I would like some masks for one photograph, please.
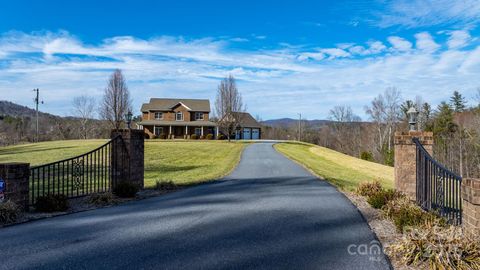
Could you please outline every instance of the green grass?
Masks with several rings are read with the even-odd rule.
[[[146,141],[145,146],[145,186],[149,187],[155,185],[156,180],[171,180],[178,184],[192,184],[222,177],[228,174],[236,165],[239,162],[242,150],[248,144],[233,142],[229,143],[225,141]]]
[[[4,147],[0,147],[0,163],[11,162],[28,162],[32,166],[44,164],[72,157],[82,154],[94,149],[107,142],[107,140],[65,140],[63,141],[55,141],[43,142],[32,144],[26,144]]]
[[[301,164],[316,174],[330,182],[343,190],[354,191],[360,182],[376,180],[380,181],[383,187],[388,188],[393,188],[394,168],[376,163],[363,160],[334,151],[330,149],[313,145],[300,143],[282,143],[274,145],[276,149],[291,159]]]
[[[229,143],[225,141],[178,141],[156,140],[145,140],[145,187],[154,187],[157,180],[170,180],[180,185],[188,185],[219,178],[229,173],[236,165],[239,162],[242,150],[248,144],[233,142]],[[107,140],[68,140],[66,141],[59,141],[45,142],[4,147],[0,147],[0,163],[9,162],[29,162],[32,166],[44,164],[76,156],[87,152],[94,149],[107,142]]]

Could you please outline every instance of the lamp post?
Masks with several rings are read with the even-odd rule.
[[[417,118],[419,113],[415,108],[413,105],[407,112],[408,119],[409,125],[409,130],[411,131],[415,131],[415,127],[417,123]]]
[[[131,129],[130,125],[131,125],[132,118],[133,114],[132,115],[131,111],[128,111],[126,115],[125,116],[128,130],[129,129]]]

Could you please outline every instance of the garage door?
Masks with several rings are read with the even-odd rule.
[[[241,134],[239,130],[236,130],[235,133],[235,140],[240,140],[241,138],[240,134],[241,136]]]
[[[260,139],[260,130],[258,129],[252,129],[252,138],[253,140],[257,140]]]
[[[251,139],[251,129],[249,128],[244,128],[243,131],[243,139],[249,139],[247,140]]]

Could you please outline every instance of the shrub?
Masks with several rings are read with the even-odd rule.
[[[385,215],[391,219],[399,232],[403,232],[406,227],[417,227],[430,222],[435,222],[440,225],[446,225],[445,219],[438,217],[435,213],[427,212],[423,210],[418,206],[413,203],[406,197],[402,196],[386,203],[386,204],[382,209]]]
[[[192,134],[190,138],[193,140],[197,140],[198,139],[198,135],[194,134]]]
[[[149,137],[149,139],[155,139],[157,136],[154,134],[150,134]]]
[[[165,191],[170,191],[175,190],[179,187],[172,181],[157,181],[156,184],[156,190]]]
[[[369,197],[381,191],[382,191],[382,187],[380,183],[381,182],[375,181],[371,182],[361,182],[357,188],[357,193],[362,196]]]
[[[372,162],[374,161],[373,154],[371,152],[367,151],[363,151],[360,156],[361,159],[363,160],[372,161]]]
[[[206,137],[207,140],[213,140],[213,134],[207,134]]]
[[[36,211],[43,212],[51,212],[64,211],[68,210],[69,206],[68,198],[65,195],[61,194],[47,194],[46,196],[42,196],[38,197],[35,206]]]
[[[218,139],[219,140],[225,140],[226,138],[223,134],[219,134]]]
[[[0,203],[0,224],[6,224],[15,222],[20,215],[21,211],[18,205],[11,201],[7,200],[7,201]]]
[[[389,202],[396,199],[401,197],[403,195],[402,194],[392,189],[384,190],[383,189],[378,192],[375,193],[368,197],[367,202],[374,208],[379,209],[386,205]]]
[[[480,242],[478,237],[468,232],[462,232],[461,228],[453,226],[446,226],[440,225],[434,222],[430,222],[419,228],[415,228],[405,233],[401,241],[391,245],[387,250],[390,255],[399,257],[402,261],[408,265],[417,266],[424,265],[431,269],[480,269]]]
[[[159,138],[165,140],[167,138],[166,134],[162,134],[164,133],[160,134]]]
[[[99,206],[113,204],[115,201],[114,195],[110,192],[105,192],[107,193],[100,193],[91,195],[89,199],[89,203],[96,205],[101,205]]]
[[[139,190],[137,186],[133,184],[128,182],[123,181],[118,183],[117,183],[114,188],[113,191],[114,194],[122,198],[130,198],[135,197],[135,196],[138,191]]]

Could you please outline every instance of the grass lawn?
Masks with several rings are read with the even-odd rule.
[[[157,180],[171,180],[178,184],[191,184],[214,179],[219,178],[229,173],[233,169],[240,159],[241,153],[243,149],[247,144],[234,142],[230,143],[223,141],[177,141],[155,140],[145,140],[145,187],[153,187]],[[59,141],[45,142],[4,147],[0,147],[0,162],[28,162],[32,165],[39,165],[72,157],[85,153],[107,142],[107,140],[68,140],[66,141]]]
[[[154,186],[157,180],[171,180],[178,184],[190,184],[218,178],[227,175],[236,165],[240,159],[242,150],[248,144],[233,142],[229,143],[225,141],[173,141],[147,140],[145,143],[145,187]]]
[[[335,151],[327,148],[308,144],[298,143],[281,143],[274,146],[281,153],[303,165],[318,175],[335,185],[341,189],[351,191],[355,190],[359,183],[366,181],[379,180],[385,188],[393,188],[394,168],[376,163],[363,160],[347,155]]]

